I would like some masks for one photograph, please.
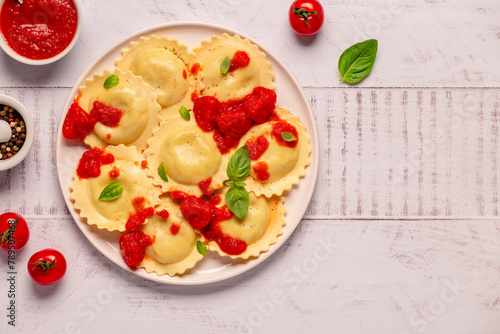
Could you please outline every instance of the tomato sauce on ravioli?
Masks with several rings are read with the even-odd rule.
[[[274,117],[273,112],[276,105],[276,95],[273,90],[262,87],[256,87],[253,92],[240,99],[233,99],[222,102],[211,96],[200,97],[195,100],[193,110],[198,126],[205,131],[215,130],[213,137],[221,154],[227,153],[232,148],[236,147],[239,143],[240,138],[254,125],[263,123],[267,121],[268,117]]]

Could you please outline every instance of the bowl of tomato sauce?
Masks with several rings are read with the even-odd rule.
[[[65,56],[74,46],[79,36],[81,25],[81,9],[78,0],[23,0],[21,5],[18,0],[0,0],[0,46],[9,56],[22,63],[33,65],[43,65],[55,62]]]

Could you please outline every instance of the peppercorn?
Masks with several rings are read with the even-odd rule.
[[[11,139],[5,143],[1,143],[0,148],[0,160],[4,160],[9,158],[16,154],[22,147],[25,141],[26,137],[26,125],[23,118],[17,111],[10,107],[6,105],[0,105],[0,120],[8,122],[11,129]]]

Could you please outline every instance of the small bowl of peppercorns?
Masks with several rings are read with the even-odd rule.
[[[34,126],[32,118],[25,106],[18,101],[8,96],[0,94],[0,172],[11,168],[22,162],[27,155],[33,143],[34,135]]]

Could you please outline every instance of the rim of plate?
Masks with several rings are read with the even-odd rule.
[[[253,38],[232,28],[212,23],[191,21],[179,21],[155,25],[137,31],[119,40],[108,47],[97,56],[85,69],[75,83],[65,103],[59,122],[56,143],[56,161],[59,185],[66,204],[74,221],[90,243],[102,254],[111,261],[123,269],[140,277],[162,283],[176,285],[201,285],[213,283],[229,279],[250,270],[267,259],[283,245],[293,233],[305,214],[313,194],[318,173],[319,165],[319,142],[316,124],[309,100],[299,82],[289,68],[269,49]],[[310,138],[312,151],[310,157],[311,163],[306,169],[306,176],[311,172],[312,182],[306,189],[304,200],[307,204],[300,212],[300,221],[292,228],[288,228],[286,224],[283,233],[278,239],[276,244],[271,245],[269,251],[260,254],[257,259],[249,260],[239,269],[214,278],[202,279],[198,281],[181,281],[167,275],[161,276],[146,273],[143,269],[133,270],[124,264],[116,261],[115,257],[93,239],[92,232],[84,228],[89,225],[81,221],[80,217],[73,208],[73,204],[69,197],[65,195],[68,189],[63,189],[63,179],[59,169],[60,153],[58,149],[62,144],[62,128],[68,108],[74,99],[74,93],[78,91],[79,85],[83,84],[89,73],[90,69],[97,65],[107,55],[120,45],[156,30],[168,28],[186,28],[191,26],[197,28],[208,28],[218,30],[223,33],[237,34],[255,44],[283,69],[291,79],[300,92],[307,107],[307,113],[311,120],[312,129],[307,128]]]

